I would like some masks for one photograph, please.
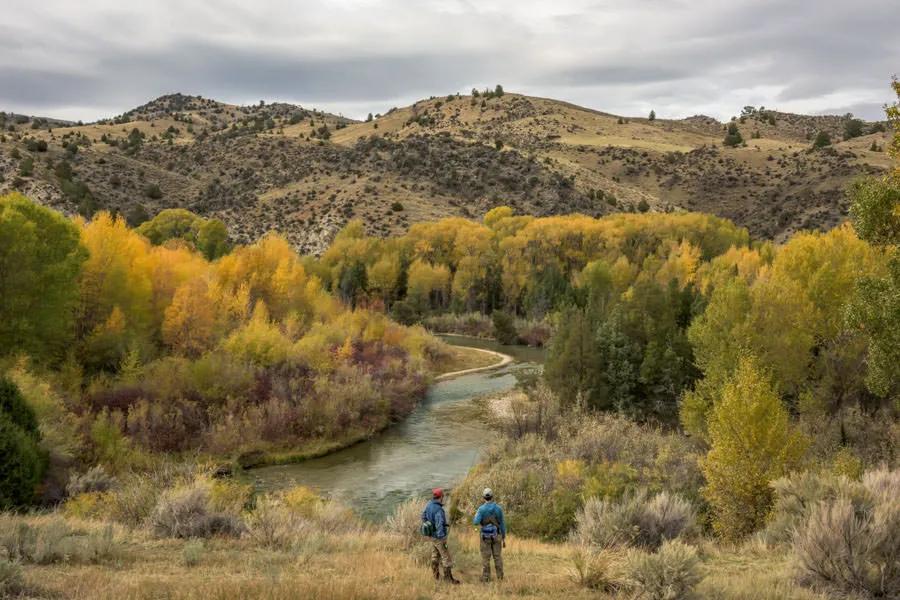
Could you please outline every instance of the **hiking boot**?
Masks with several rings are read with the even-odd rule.
[[[451,567],[446,567],[444,570],[444,580],[452,584],[460,584],[460,581],[454,578],[452,574],[452,570]]]
[[[432,563],[431,566],[434,579],[439,581],[441,577],[440,568],[439,564],[437,563]]]
[[[489,568],[488,570],[484,570],[481,578],[481,582],[486,583],[490,583],[491,581],[491,576]]]

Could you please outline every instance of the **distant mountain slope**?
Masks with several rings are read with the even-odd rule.
[[[841,141],[849,117],[808,116],[753,109],[735,121],[745,143],[730,149],[722,145],[726,125],[703,115],[678,120],[625,118],[559,101],[511,94],[431,98],[364,122],[284,103],[235,106],[195,96],[165,95],[112,119],[84,125],[8,116],[1,118],[5,133],[0,142],[0,189],[17,188],[69,213],[117,210],[137,221],[167,207],[179,206],[224,219],[236,241],[247,242],[274,228],[304,251],[320,252],[349,218],[361,217],[372,234],[399,233],[415,222],[451,215],[477,216],[502,203],[524,213],[542,215],[575,212],[597,215],[628,210],[698,210],[727,217],[749,228],[755,236],[780,240],[800,228],[830,228],[846,217],[845,186],[857,175],[883,170],[890,163],[882,148],[888,136],[876,124],[864,123],[860,137]],[[811,140],[820,130],[830,134],[833,145],[810,152]],[[21,162],[33,158],[31,174],[22,173]]]

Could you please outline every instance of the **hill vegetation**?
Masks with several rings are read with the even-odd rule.
[[[748,106],[727,125],[702,116],[679,120],[623,118],[557,101],[475,89],[473,94],[428,99],[360,122],[284,103],[235,106],[182,94],[166,95],[114,118],[86,125],[4,114],[0,158],[0,189],[16,190],[66,213],[90,217],[98,209],[126,215],[133,226],[167,208],[183,208],[226,223],[233,243],[250,243],[275,229],[299,251],[321,253],[348,220],[362,219],[370,235],[400,235],[413,224],[452,216],[476,217],[505,204],[519,213],[541,216],[580,212],[594,217],[619,212],[700,211],[725,217],[748,229],[755,237],[783,241],[798,229],[829,229],[846,217],[848,207],[842,189],[857,175],[883,171],[890,163],[882,149],[890,138],[885,126],[845,116],[803,116]],[[835,142],[824,147],[813,142],[823,135]]]

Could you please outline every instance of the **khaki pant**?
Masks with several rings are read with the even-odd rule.
[[[452,561],[447,542],[447,537],[440,539],[432,539],[432,544],[431,563],[433,566],[440,565],[446,568],[452,567]]]
[[[483,538],[482,536],[480,550],[483,570],[482,581],[491,581],[491,567],[490,569],[491,558],[493,558],[495,571],[497,578],[502,580],[504,575],[503,571],[502,550],[502,540],[500,536]]]

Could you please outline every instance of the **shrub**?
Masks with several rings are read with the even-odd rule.
[[[6,413],[0,413],[0,509],[5,509],[23,506],[33,502],[36,489],[46,468],[46,456],[39,446],[38,440],[13,423]]]
[[[62,507],[63,512],[67,516],[82,519],[93,519],[108,516],[108,507],[111,495],[105,492],[87,492],[72,496],[68,499]]]
[[[254,510],[247,517],[248,533],[255,543],[271,549],[289,550],[297,544],[299,539],[305,532],[308,523],[297,514],[287,509],[277,498],[270,496],[265,496],[258,501]]]
[[[497,341],[502,344],[512,344],[516,343],[518,336],[515,326],[515,321],[513,316],[508,313],[500,311],[496,311],[492,314],[493,330],[493,334]]]
[[[394,212],[400,212],[404,210],[404,206],[401,202],[397,201],[394,201],[391,205],[391,210]]]
[[[26,157],[20,162],[19,169],[19,175],[22,177],[29,177],[33,174],[34,162],[31,157]]]
[[[72,528],[66,521],[58,517],[53,517],[30,524],[23,519],[10,516],[5,516],[0,519],[0,549],[6,556],[15,561],[45,565],[59,563],[92,564],[115,559],[121,555],[121,546],[111,525],[107,525],[100,530],[84,531]]]
[[[596,551],[584,548],[579,548],[574,553],[572,559],[576,582],[586,588],[610,593],[616,591],[617,583],[614,573],[618,564],[613,553],[604,551]]]
[[[607,549],[619,546],[635,545],[655,549],[667,540],[674,539],[692,530],[695,523],[694,511],[689,502],[676,494],[662,492],[651,497],[643,489],[634,493],[625,495],[620,500],[588,498],[576,517],[576,527],[571,537],[583,545],[594,548]]]
[[[0,413],[8,417],[12,424],[20,428],[26,433],[35,437],[39,435],[38,422],[34,410],[29,406],[17,385],[5,377],[0,377]]]
[[[813,149],[818,149],[826,147],[831,145],[831,141],[830,137],[828,133],[824,131],[819,131],[815,137],[812,146]]]
[[[727,132],[723,140],[723,145],[727,147],[734,147],[743,143],[743,138],[735,122],[730,122],[727,128]]]
[[[160,186],[157,184],[148,184],[143,187],[143,192],[145,196],[151,199],[160,199],[163,195]]]
[[[97,465],[81,475],[76,475],[70,479],[66,489],[69,496],[76,496],[80,494],[100,492],[105,492],[111,489],[115,485],[116,481],[114,477],[110,476],[102,465]]]
[[[282,499],[284,504],[287,509],[295,513],[308,518],[313,517],[323,504],[323,499],[308,487],[302,486],[295,486],[282,493]]]
[[[205,551],[205,547],[203,542],[199,540],[194,540],[186,543],[182,550],[182,562],[185,567],[194,567],[199,564]]]
[[[192,538],[206,538],[217,534],[235,536],[240,534],[244,529],[244,525],[238,516],[223,511],[215,511],[211,505],[210,483],[204,481],[197,481],[190,484],[165,491],[158,500],[150,519],[151,526],[155,534],[161,537]]]
[[[0,596],[5,598],[14,596],[22,593],[25,589],[25,585],[21,567],[19,563],[8,560],[4,558],[0,558]]]
[[[652,554],[637,550],[631,551],[626,558],[623,568],[623,584],[635,591],[638,597],[653,600],[682,600],[688,597],[700,579],[698,557],[694,548],[676,539],[664,543],[657,552]]]
[[[900,595],[900,523],[900,470],[890,471],[880,469],[865,474],[861,484],[867,495],[855,498],[843,493],[833,498],[822,500],[810,508],[808,517],[794,531],[792,545],[803,582],[845,595],[857,594],[873,598],[894,598]]]
[[[422,554],[422,546],[427,546],[427,542],[420,533],[421,517],[423,502],[418,499],[410,499],[398,505],[392,514],[387,517],[384,529],[396,538],[400,547],[405,551],[420,550],[416,555]]]

